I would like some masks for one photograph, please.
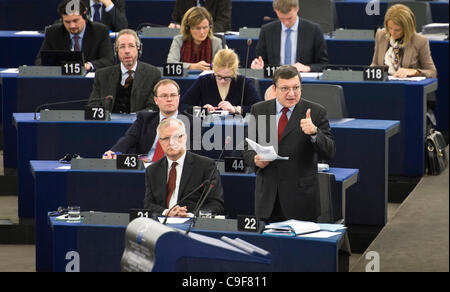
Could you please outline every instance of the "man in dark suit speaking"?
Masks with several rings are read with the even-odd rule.
[[[263,132],[264,128],[257,124],[265,121],[266,125],[265,129],[270,129],[270,123],[276,122],[276,127],[271,127],[277,130],[277,135],[271,135],[278,140],[278,156],[290,158],[287,160],[265,161],[254,151],[248,149],[244,151],[244,158],[246,163],[254,168],[256,173],[255,200],[255,212],[257,216],[269,222],[282,221],[288,219],[294,219],[310,221],[316,221],[320,214],[320,201],[318,185],[317,168],[318,157],[329,160],[333,158],[335,153],[335,144],[331,134],[326,110],[320,105],[301,98],[301,78],[296,68],[290,65],[283,65],[275,72],[273,80],[276,98],[253,105],[251,111],[256,124],[249,123],[249,134],[252,128],[256,130],[257,142],[270,141],[270,131]],[[277,145],[277,140],[272,142]]]
[[[326,43],[319,25],[299,17],[298,15],[299,9],[299,0],[273,0],[273,6],[279,20],[262,25],[256,49],[256,54],[257,58],[252,61],[251,66],[252,69],[263,69],[264,64],[276,65],[281,64],[293,65],[297,68],[299,72],[320,72],[328,62],[328,57]]]
[[[36,65],[41,65],[41,51],[82,51],[85,59],[85,66],[86,71],[93,71],[108,66],[113,65],[114,61],[113,53],[110,39],[108,29],[105,25],[98,23],[93,23],[87,19],[87,7],[81,2],[75,2],[79,5],[74,5],[72,0],[64,0],[58,7],[58,12],[62,19],[62,24],[56,24],[49,27],[46,31],[44,40],[35,62]]]
[[[146,182],[146,191],[144,203],[144,208],[149,209],[152,214],[165,215],[173,207],[168,216],[187,217],[194,212],[203,192],[203,187],[188,198],[186,196],[192,192],[204,182],[210,180],[204,187],[211,188],[210,192],[202,208],[204,210],[210,210],[214,214],[223,214],[224,210],[223,191],[219,173],[216,167],[214,160],[186,151],[186,145],[187,137],[185,126],[181,120],[173,118],[162,121],[157,128],[160,143],[166,156],[147,167],[145,176]],[[186,198],[181,205],[177,203]]]
[[[100,103],[110,109],[112,113],[124,113],[137,112],[143,110],[159,110],[153,98],[153,89],[155,85],[161,78],[161,73],[155,66],[137,60],[142,52],[142,45],[135,31],[126,29],[119,32],[115,44],[115,51],[120,61],[120,64],[101,69],[96,72],[93,88],[88,105],[97,105]],[[97,102],[108,95],[112,96],[112,100]]]

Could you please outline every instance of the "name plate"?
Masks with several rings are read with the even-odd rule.
[[[182,63],[168,63],[163,66],[163,76],[170,77],[182,77],[184,76],[184,72],[183,65]]]
[[[97,106],[86,106],[85,109],[85,120],[107,120],[108,112],[107,112],[105,107]]]
[[[134,220],[134,219],[141,218],[151,218],[151,214],[149,209],[133,209],[133,208],[129,210],[129,220],[130,222]]]
[[[275,72],[280,66],[281,65],[264,65],[264,78],[273,78],[273,76]]]
[[[117,165],[116,164],[117,169],[128,170],[137,170],[141,169],[142,161],[138,160],[138,155],[126,154],[119,154],[116,159]]]
[[[68,63],[63,63],[61,67],[61,74],[64,75],[75,76],[79,76],[83,75],[83,68],[84,68],[83,64],[82,64],[78,62],[66,62]]]
[[[243,158],[230,157],[226,157],[224,158],[225,164],[225,172],[240,173],[245,173],[245,166],[246,166]]]
[[[255,232],[255,233],[259,232],[259,221],[257,217],[256,216],[246,215],[237,215],[237,217],[238,231],[251,232]]]
[[[387,72],[386,72],[384,67],[368,67],[364,69],[363,74],[363,80],[366,81],[386,81],[387,79]]]

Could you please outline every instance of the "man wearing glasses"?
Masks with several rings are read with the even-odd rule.
[[[256,129],[257,141],[264,145],[267,140],[278,150],[278,156],[290,158],[286,160],[279,160],[267,161],[246,147],[243,155],[247,165],[253,167],[257,175],[255,184],[255,215],[269,222],[283,221],[289,219],[316,221],[320,214],[320,202],[317,173],[318,157],[330,161],[335,155],[335,144],[331,133],[326,110],[320,105],[301,98],[301,78],[296,68],[290,65],[283,65],[274,73],[273,84],[276,98],[256,104],[251,108],[251,113],[255,118],[254,123],[249,123],[249,134],[251,126]],[[269,131],[263,131],[271,128],[276,129],[277,136]],[[267,127],[261,127],[257,124],[265,121]],[[276,125],[272,125],[275,121]]]
[[[95,77],[93,88],[88,105],[103,105],[113,113],[130,113],[145,110],[159,110],[153,98],[153,89],[155,85],[161,78],[161,73],[156,67],[138,60],[142,50],[142,45],[135,31],[128,29],[124,29],[118,33],[114,47],[115,55],[120,60],[120,64],[98,70]],[[103,99],[108,96],[112,96],[112,99]]]
[[[262,26],[256,50],[256,58],[251,62],[251,69],[263,69],[264,65],[276,65],[281,64],[294,65],[299,72],[321,72],[323,68],[328,62],[328,57],[326,43],[319,25],[307,20],[298,17],[299,8],[299,0],[273,0],[273,7],[279,19]]]
[[[138,112],[136,121],[132,125],[127,131],[125,135],[119,139],[115,145],[109,150],[104,153],[103,159],[116,159],[116,154],[141,154],[146,156],[146,160],[154,162],[162,158],[164,155],[161,145],[158,140],[158,136],[156,130],[160,122],[167,119],[178,117],[178,108],[180,96],[180,89],[178,85],[175,81],[168,79],[162,79],[154,86],[154,102],[159,107],[159,111],[151,112]]]
[[[204,210],[209,210],[214,214],[224,214],[224,208],[223,191],[219,173],[216,167],[214,160],[186,151],[186,131],[184,123],[178,119],[174,118],[162,121],[159,125],[157,129],[160,144],[166,156],[151,165],[147,167],[145,176],[146,182],[146,191],[144,203],[144,208],[149,209],[153,215],[165,215],[169,212],[168,216],[183,217],[189,217],[194,213],[197,205],[201,198],[203,193],[209,190],[210,192],[201,209]],[[186,196],[194,191],[190,198]]]

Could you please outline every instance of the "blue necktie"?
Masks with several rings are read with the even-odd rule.
[[[285,62],[283,63],[290,65],[291,63],[292,46],[291,41],[290,34],[292,30],[290,28],[286,30],[286,34],[285,51]]]
[[[100,16],[100,10],[101,4],[95,4],[93,5],[94,9],[93,21],[95,22],[99,22],[101,21]]]

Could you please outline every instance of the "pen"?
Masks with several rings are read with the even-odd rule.
[[[114,153],[105,154],[107,153],[103,154],[103,156],[114,155],[119,155],[123,153],[121,152],[112,152]]]

